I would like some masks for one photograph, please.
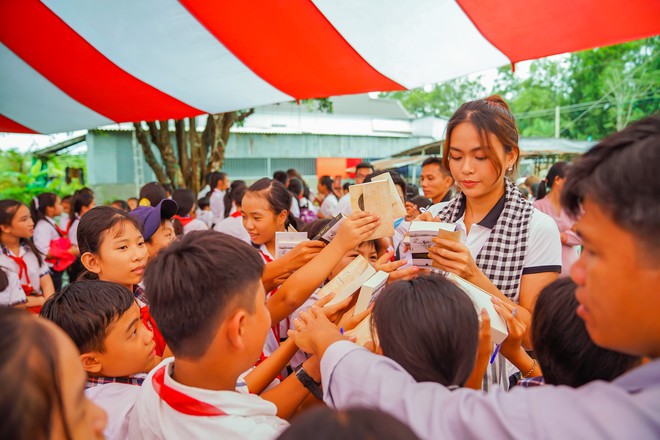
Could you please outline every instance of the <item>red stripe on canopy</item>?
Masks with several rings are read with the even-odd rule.
[[[98,113],[117,122],[179,118],[202,113],[202,111],[183,103],[134,77],[115,65],[82,38],[50,10],[37,0],[0,1],[0,14],[3,18],[0,28],[0,39],[7,47],[61,90],[77,101]]]
[[[543,57],[562,53],[589,49],[649,37],[660,33],[660,0],[638,0],[634,2],[623,2],[619,0],[585,0],[563,1],[531,0],[510,0],[504,3],[493,0],[456,0],[485,38],[501,51],[513,62]]]
[[[26,127],[10,119],[2,114],[0,114],[0,132],[25,133],[33,134],[37,134],[37,132]]]
[[[379,73],[354,50],[310,1],[304,0],[242,2],[218,2],[202,0],[180,0],[190,13],[247,66],[263,79],[281,91],[298,99],[357,93],[378,90],[404,90],[402,86]]]

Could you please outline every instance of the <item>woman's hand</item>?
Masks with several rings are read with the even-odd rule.
[[[461,243],[442,238],[432,238],[435,245],[429,248],[429,258],[434,261],[434,266],[438,267],[448,272],[454,273],[464,279],[471,281],[480,271],[475,262],[467,246]]]
[[[508,333],[508,337],[503,342],[500,349],[502,355],[509,359],[519,355],[522,348],[522,343],[527,327],[517,312],[518,307],[503,301],[495,297],[491,298],[495,309],[502,318],[506,321]]]
[[[310,261],[320,253],[325,246],[324,242],[316,240],[311,241],[306,241],[298,244],[282,258],[286,258],[292,271],[298,269]]]
[[[364,212],[360,211],[350,215],[343,220],[339,227],[336,235],[332,240],[337,242],[346,252],[355,248],[365,241],[367,241],[374,231],[380,224],[380,220],[377,216]]]

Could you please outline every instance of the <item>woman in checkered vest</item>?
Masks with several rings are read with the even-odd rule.
[[[437,245],[430,249],[430,254],[436,265],[465,279],[517,308],[517,313],[528,326],[524,341],[527,349],[531,349],[530,327],[531,315],[536,298],[542,288],[556,279],[561,271],[561,242],[557,226],[551,218],[533,207],[521,194],[509,178],[516,168],[519,159],[518,134],[514,118],[506,102],[496,95],[485,99],[464,103],[455,113],[448,122],[442,160],[445,167],[450,170],[460,192],[450,201],[432,206],[429,210],[437,221],[455,223],[462,232],[461,243],[439,238],[434,240]],[[489,367],[483,384],[485,389],[495,383],[508,390],[510,376],[518,371],[502,357],[497,355]]]

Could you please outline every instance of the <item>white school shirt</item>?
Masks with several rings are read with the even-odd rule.
[[[224,217],[225,206],[224,201],[224,196],[226,191],[221,191],[217,189],[214,189],[211,195],[210,200],[210,207],[213,214],[213,223],[218,224]]]
[[[233,391],[216,391],[190,387],[176,382],[171,376],[174,366],[175,358],[167,358],[149,373],[140,389],[129,424],[129,439],[160,439],[185,440],[214,438],[223,439],[274,439],[288,426],[288,422],[276,416],[277,408],[273,403],[265,400],[257,395],[240,393]],[[217,408],[227,414],[207,416],[189,415],[177,411],[160,398],[153,386],[152,376],[163,367],[166,367],[163,385],[187,396]]]
[[[184,235],[190,232],[195,231],[207,231],[209,228],[204,221],[198,220],[200,219],[194,218],[196,219],[193,219],[185,225],[183,227],[183,233]]]
[[[110,440],[123,440],[128,438],[129,423],[132,413],[134,405],[140,390],[140,386],[136,385],[120,383],[109,383],[94,386],[86,389],[85,394],[89,399],[104,410],[108,417],[108,422],[104,432],[105,439]]]
[[[58,221],[58,223],[60,227],[62,230],[66,230],[68,228],[69,218],[69,214],[68,214],[64,212],[59,216]]]
[[[56,240],[61,237],[55,227],[55,221],[48,217],[44,219],[39,220],[35,226],[33,236],[33,242],[35,246],[44,257],[50,253],[50,244],[52,240]]]
[[[323,215],[324,218],[331,218],[335,217],[339,213],[337,197],[333,193],[329,193],[324,199],[322,203],[320,208],[319,213]]]
[[[235,211],[233,214],[216,224],[213,229],[216,231],[224,233],[230,235],[239,239],[247,243],[247,244],[251,244],[251,240],[249,234],[245,228],[244,229],[242,218],[239,211]]]
[[[208,184],[201,189],[197,195],[197,200],[201,199],[207,195],[207,194],[210,190],[210,185]]]
[[[300,218],[300,207],[296,198],[292,196],[292,200],[290,210],[291,214],[296,218]]]
[[[50,274],[50,270],[44,260],[40,265],[36,255],[32,251],[27,244],[22,243],[19,250],[19,257],[22,257],[27,267],[27,274],[30,284],[36,292],[41,293],[40,278]],[[9,271],[14,272],[19,279],[20,284],[27,284],[27,278],[25,273],[20,278],[20,266],[12,259],[7,255],[14,255],[10,250],[3,245],[0,245],[0,267],[4,267]]]
[[[344,195],[339,199],[337,208],[339,212],[346,216],[348,216],[352,214],[352,209],[350,201],[350,193],[348,193]]]
[[[196,214],[196,219],[197,219],[205,223],[209,229],[213,226],[213,212],[209,210],[205,210],[197,209]]]
[[[8,280],[8,284],[6,288],[0,292],[0,306],[13,306],[26,303],[27,302],[27,298],[16,273],[10,270],[2,268],[3,271],[6,275]]]
[[[72,244],[73,245],[78,246],[77,231],[80,222],[80,218],[77,214],[71,225],[68,232],[68,237]]]

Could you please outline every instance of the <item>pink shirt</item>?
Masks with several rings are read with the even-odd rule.
[[[565,210],[561,209],[560,213],[557,213],[549,198],[549,196],[534,202],[534,206],[539,210],[548,215],[556,222],[560,233],[565,235],[565,241],[562,245],[562,269],[561,276],[569,276],[572,265],[576,262],[579,257],[577,246],[582,243],[578,235],[573,232],[572,229],[575,220],[568,216]]]

